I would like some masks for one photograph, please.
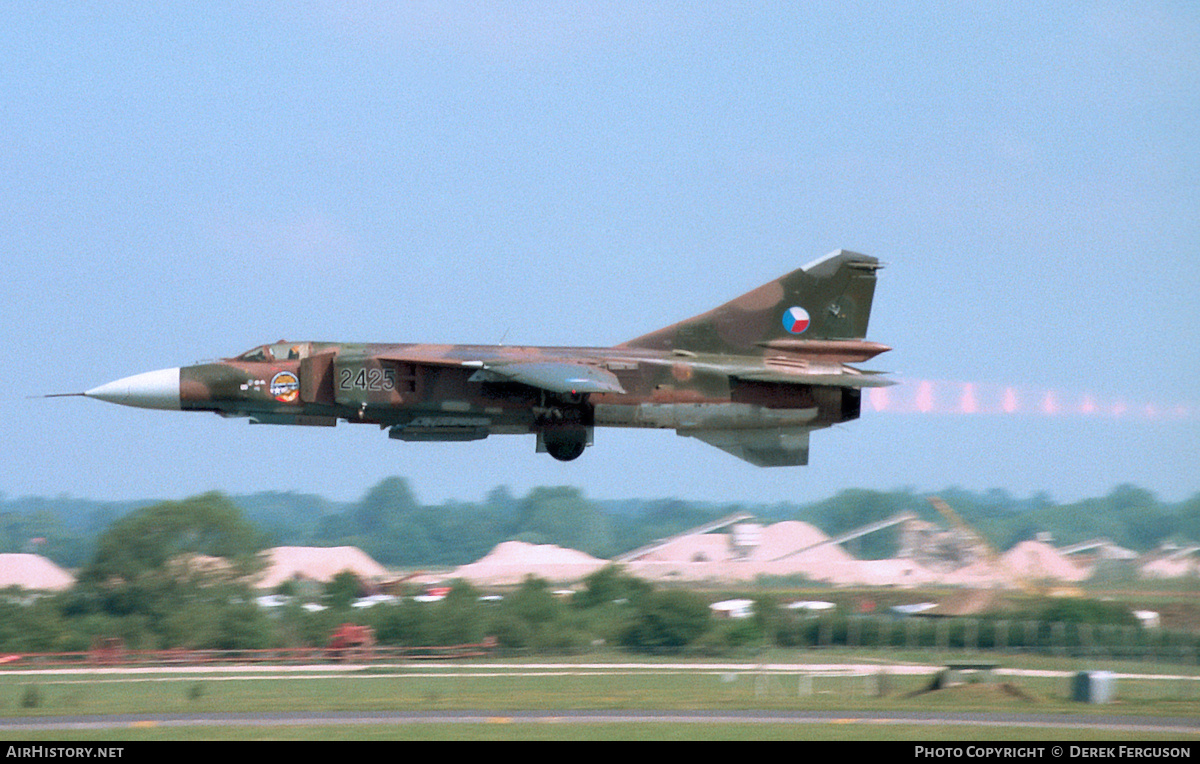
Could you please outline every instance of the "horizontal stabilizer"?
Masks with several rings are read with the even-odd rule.
[[[735,378],[748,381],[853,388],[859,389],[864,388],[887,387],[898,383],[875,373],[853,374],[806,374],[769,371],[734,373]]]
[[[809,429],[802,427],[782,427],[778,428],[720,430],[714,429],[677,429],[679,435],[693,437],[727,452],[743,460],[760,467],[785,466],[799,466],[808,464]]]

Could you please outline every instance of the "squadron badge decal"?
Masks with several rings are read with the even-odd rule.
[[[270,385],[270,394],[278,401],[282,403],[293,403],[299,398],[300,381],[294,373],[287,371],[281,371],[272,377]]]

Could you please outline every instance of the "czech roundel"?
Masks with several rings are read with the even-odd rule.
[[[793,334],[798,334],[802,333],[809,327],[810,321],[810,317],[807,311],[801,307],[792,307],[783,314],[782,322],[786,331]]]

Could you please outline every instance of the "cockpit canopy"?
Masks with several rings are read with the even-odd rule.
[[[281,341],[276,343],[259,346],[245,352],[235,358],[235,360],[247,362],[267,362],[291,360],[297,360],[305,358],[310,354],[310,343],[304,342],[291,342]]]

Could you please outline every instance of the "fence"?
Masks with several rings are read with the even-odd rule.
[[[176,648],[163,650],[130,650],[111,645],[87,651],[50,653],[28,653],[0,656],[0,667],[26,668],[49,668],[80,666],[101,667],[110,666],[235,665],[258,664],[293,665],[334,662],[404,661],[430,659],[458,659],[493,656],[495,643],[465,645],[409,647],[380,645],[340,648],[297,647],[293,648],[226,650],[193,650]]]
[[[1200,645],[1200,634],[1128,625],[975,618],[902,618],[862,615],[858,616],[826,616],[795,621],[781,625],[776,632],[776,642],[781,647],[818,648],[833,647],[955,651],[1000,651],[1066,657],[1089,657],[1114,660],[1142,660],[1196,665]]]
[[[1122,661],[1145,661],[1196,666],[1200,652],[1200,634],[1123,625],[974,618],[900,618],[872,615],[830,615],[779,623],[768,641],[781,648],[818,649],[833,648],[953,652],[991,652]],[[382,645],[335,648],[298,647],[292,648],[229,650],[129,650],[118,644],[108,644],[81,652],[0,654],[0,667],[109,666],[225,664],[289,664],[456,659],[513,655],[490,640],[480,644],[417,647]]]

